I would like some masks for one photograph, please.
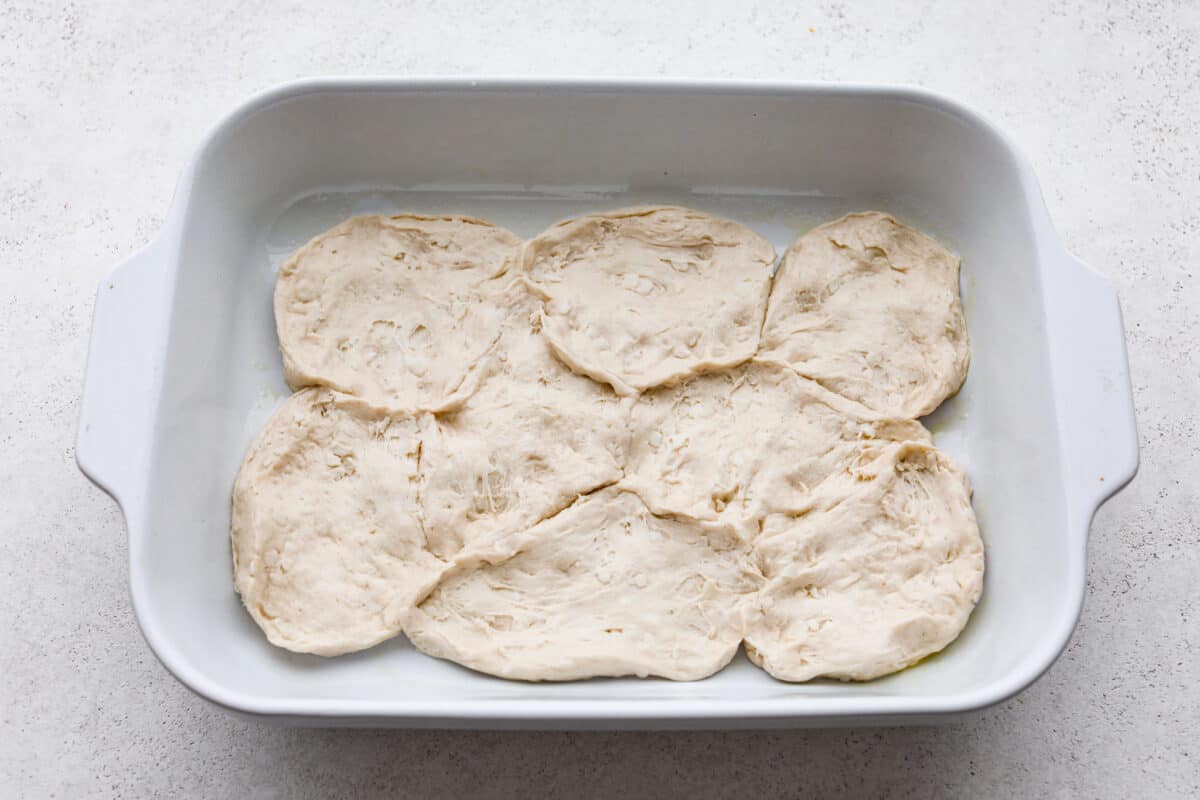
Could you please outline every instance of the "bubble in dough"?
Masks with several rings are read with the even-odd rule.
[[[785,253],[773,282],[762,338],[761,354],[783,362],[834,392],[889,416],[914,418],[928,414],[960,388],[969,367],[969,344],[959,293],[959,260],[936,241],[880,212],[853,213],[802,235]]]
[[[773,245],[743,225],[689,209],[673,207],[641,207],[585,216],[559,223],[526,244],[522,270],[548,297],[544,334],[559,357],[576,371],[613,386],[619,393],[630,394],[697,372],[731,366],[752,357],[757,347],[775,255]]]
[[[424,433],[422,497],[427,541],[435,554],[450,558],[464,546],[528,527],[570,505],[577,497],[618,480],[622,476],[627,440],[628,399],[619,397],[608,387],[575,374],[554,357],[541,334],[541,300],[519,281],[496,300],[504,309],[502,332],[475,393],[458,410],[439,415]]]
[[[885,444],[902,441],[930,442],[930,434],[917,421],[882,418],[796,375],[784,365],[755,361],[727,371],[699,375],[677,385],[655,389],[640,396],[631,414],[630,455],[624,485],[640,494],[654,512],[687,515],[695,519],[724,522],[744,527],[755,525],[766,513],[797,512],[809,507],[814,489],[831,476],[844,474],[873,459]]]
[[[742,605],[762,581],[734,529],[656,517],[632,494],[611,486],[586,497],[551,519],[494,544],[492,551],[460,558],[437,588],[412,614],[405,631],[418,650],[484,672],[509,679],[562,681],[602,676],[660,676],[677,680],[697,680],[717,672],[733,657],[740,643]]]
[[[397,634],[410,608],[433,587],[444,565],[425,550],[417,503],[418,423],[411,418],[387,415],[359,400],[321,388],[309,388],[291,396],[270,419],[247,454],[234,486],[231,531],[236,588],[251,616],[273,644],[294,651],[329,656],[365,649]]]
[[[755,545],[759,565],[767,580],[748,615],[745,641],[748,657],[778,679],[801,682],[820,677],[865,681],[898,671],[947,646],[962,630],[981,592],[984,570],[984,550],[970,501],[971,490],[961,469],[933,447],[908,442],[891,447],[872,465],[871,474],[845,478],[835,487],[829,486],[817,508],[801,516],[769,516]]]
[[[461,403],[472,392],[480,363],[498,335],[499,311],[487,297],[497,280],[518,263],[521,242],[514,234],[482,220],[467,217],[399,215],[353,217],[310,241],[280,268],[275,291],[275,316],[286,378],[294,389],[312,385],[326,386],[364,398],[379,406],[402,411],[450,409]]]

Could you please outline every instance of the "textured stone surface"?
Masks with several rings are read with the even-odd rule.
[[[62,4],[6,0],[0,6],[0,357],[7,385],[0,397],[0,484],[6,487],[0,547],[0,796],[180,796],[323,797],[345,792],[517,796],[529,785],[578,796],[661,795],[669,788],[692,797],[795,794],[1118,797],[1191,796],[1200,782],[1200,614],[1195,583],[1200,571],[1200,432],[1194,412],[1200,392],[1200,216],[1200,7],[1191,2],[862,2],[697,4],[662,2],[555,3],[435,2],[382,9],[326,3],[287,4],[103,2]],[[163,670],[142,643],[129,607],[126,534],[116,506],[75,470],[72,447],[94,289],[107,270],[152,237],[167,208],[176,176],[209,124],[247,94],[286,79],[319,73],[646,74],[911,82],[947,93],[992,117],[1031,156],[1064,242],[1118,285],[1124,305],[1143,450],[1141,476],[1098,514],[1092,532],[1088,594],[1080,625],[1064,657],[1030,691],[965,723],[943,728],[766,733],[612,734],[320,731],[270,728],[234,719],[193,696]]]

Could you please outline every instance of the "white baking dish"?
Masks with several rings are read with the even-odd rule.
[[[343,80],[296,82],[253,98],[215,127],[184,174],[168,218],[155,242],[116,269],[99,290],[77,450],[80,468],[119,502],[129,526],[133,604],[146,639],[166,667],[195,692],[234,711],[310,723],[462,726],[635,727],[802,725],[933,721],[996,703],[1032,683],[1063,649],[1076,621],[1084,592],[1086,539],[1092,514],[1136,472],[1138,450],[1118,299],[1105,281],[1065,252],[1055,236],[1031,171],[1005,138],[971,111],[922,91],[856,86],[673,81]],[[496,680],[420,655],[401,638],[358,655],[325,660],[273,649],[242,610],[232,588],[228,532],[231,481],[251,437],[286,392],[272,319],[273,270],[291,249],[352,212],[457,210],[490,218],[526,236],[568,214],[647,201],[673,201],[726,215],[753,226],[783,249],[800,231],[849,209],[885,208],[934,234],[963,255],[963,288],[974,356],[965,389],[930,420],[941,445],[966,463],[989,556],[985,593],[964,635],[946,652],[900,674],[867,684],[778,683],[740,658],[723,673],[699,683],[621,680],[535,685]]]

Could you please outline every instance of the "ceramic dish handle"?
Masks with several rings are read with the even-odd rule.
[[[82,398],[76,453],[77,465],[91,480],[115,498],[127,515],[132,507],[140,507],[138,493],[145,491],[140,482],[147,473],[145,467],[153,425],[152,400],[156,370],[154,366],[161,339],[158,326],[163,314],[161,245],[154,241],[115,269],[101,284],[97,295]]]
[[[1047,270],[1048,307],[1054,310],[1049,322],[1057,412],[1068,483],[1067,494],[1071,514],[1084,516],[1085,526],[1097,508],[1135,475],[1138,463],[1138,446],[1133,401],[1120,304],[1115,289],[1100,275],[1074,257],[1064,252],[1062,269]]]

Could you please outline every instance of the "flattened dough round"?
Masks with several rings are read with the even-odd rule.
[[[843,480],[837,490],[828,492],[819,508],[798,517],[770,516],[756,545],[758,560],[767,581],[747,619],[746,644],[749,657],[775,677],[787,681],[806,681],[819,677],[864,681],[898,671],[947,646],[961,632],[981,593],[984,568],[983,546],[970,502],[970,488],[961,469],[932,447],[912,443],[893,446],[872,465],[873,477]]]
[[[548,296],[544,333],[557,355],[575,371],[611,385],[619,392],[629,395],[692,373],[731,366],[752,357],[757,347],[775,255],[772,244],[740,224],[689,209],[670,207],[644,207],[590,215],[558,223],[527,244],[523,255],[524,273]]]
[[[969,367],[969,344],[959,293],[959,259],[931,238],[903,225],[884,213],[871,212],[854,213],[819,227],[799,238],[786,252],[774,280],[762,335],[761,354],[783,362],[834,392],[889,416],[915,418],[929,413],[960,388]]]
[[[290,650],[329,656],[364,649],[397,634],[414,603],[430,591],[444,565],[425,550],[417,506],[416,477],[418,441],[417,423],[412,418],[388,416],[354,398],[321,388],[309,388],[290,397],[263,428],[247,455],[234,485],[231,533],[236,587],[250,614],[273,644]]]
[[[602,676],[660,676],[677,680],[697,680],[717,672],[733,657],[741,640],[742,605],[762,581],[734,529],[654,517],[636,496],[612,486],[591,495],[539,525],[496,543],[490,552],[461,557],[435,591],[411,615],[405,630],[413,644],[425,653],[504,678],[527,680],[571,680]]]
[[[631,414],[630,456],[624,485],[639,493],[654,512],[685,515],[700,520],[721,521],[745,528],[771,512],[798,512],[810,506],[814,491],[830,476],[848,473],[874,459],[885,445],[898,441],[930,442],[930,435],[918,421],[880,418],[778,364],[755,361],[729,371],[703,374],[674,386],[664,387],[642,394]]]
[[[554,357],[540,333],[540,299],[518,282],[497,299],[505,314],[501,335],[476,392],[456,411],[442,415],[427,429],[422,454],[422,500],[427,538],[433,552],[448,559],[464,546],[524,529],[572,504],[580,495],[617,481],[622,475],[627,441],[628,399],[617,396],[610,388],[575,374]]]
[[[396,411],[437,411],[457,406],[472,391],[480,362],[497,337],[500,318],[496,306],[486,298],[495,280],[517,264],[521,242],[514,234],[481,220],[465,217],[357,216],[312,239],[280,269],[275,290],[275,317],[287,380],[293,388],[315,385],[331,387]]]

